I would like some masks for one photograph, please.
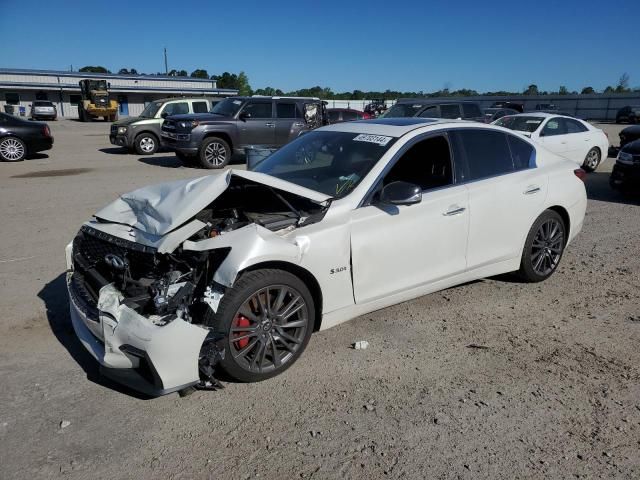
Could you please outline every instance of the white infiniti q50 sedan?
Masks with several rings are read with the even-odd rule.
[[[587,172],[595,171],[602,159],[607,157],[610,144],[606,133],[587,122],[579,119],[553,113],[533,112],[513,115],[503,117],[492,123],[495,125],[502,126],[518,132],[541,144],[550,151],[573,161]]]
[[[313,331],[332,327],[356,316],[472,280],[513,271],[530,283],[545,280],[557,269],[565,248],[581,230],[587,203],[582,171],[573,163],[502,127],[461,121],[405,118],[343,123],[317,129],[284,146],[251,171],[231,170],[208,176],[147,187],[122,195],[84,224],[66,250],[71,319],[78,338],[100,364],[102,374],[149,395],[160,395],[189,388],[216,388],[215,370],[220,368],[239,381],[262,381],[289,368],[303,352]]]

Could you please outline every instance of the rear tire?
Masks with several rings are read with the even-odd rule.
[[[204,140],[198,153],[199,163],[203,168],[212,169],[220,169],[225,167],[229,163],[231,156],[231,149],[227,142],[218,137],[209,137]]]
[[[142,155],[152,155],[157,152],[158,148],[159,141],[153,134],[149,133],[141,133],[135,138],[134,142],[134,146],[137,154]]]
[[[596,170],[601,161],[601,153],[599,149],[593,146],[588,152],[582,165],[582,169],[588,172],[592,172]]]
[[[540,282],[550,277],[555,271],[562,257],[566,240],[566,227],[562,218],[558,213],[552,210],[545,210],[536,220],[533,224],[526,239],[521,259],[521,263],[518,274],[521,279],[527,282]]]
[[[0,160],[7,162],[15,162],[24,160],[27,150],[25,143],[19,138],[9,136],[11,137],[5,137],[0,139]]]
[[[314,301],[307,287],[301,279],[286,271],[274,269],[264,269],[247,272],[240,277],[232,288],[228,289],[222,298],[216,314],[208,307],[204,320],[206,324],[225,337],[225,355],[220,365],[225,372],[235,379],[244,382],[253,382],[265,380],[284,372],[301,356],[307,345],[314,327],[315,315]]]

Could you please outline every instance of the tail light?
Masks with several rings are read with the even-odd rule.
[[[580,168],[573,171],[576,176],[577,177],[584,182],[587,174],[586,171]]]
[[[51,137],[50,127],[49,129],[48,125],[45,125],[43,128],[43,135],[46,137]]]

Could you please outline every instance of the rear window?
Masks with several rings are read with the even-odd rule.
[[[43,107],[49,107],[53,106],[53,103],[49,101],[36,101],[32,103],[34,106]]]
[[[544,119],[543,117],[521,116],[505,116],[496,121],[495,124],[512,130],[519,131],[528,132],[530,133],[536,131]]]
[[[462,150],[463,156],[466,160],[467,171],[464,180],[471,181],[484,178],[513,172],[514,168],[510,150],[507,140],[507,135],[501,132],[476,129],[455,130],[457,141],[457,149]]]
[[[458,104],[441,104],[440,107],[441,117],[447,119],[454,119],[461,118],[460,107]]]
[[[469,103],[469,104],[465,103],[463,105],[462,103],[463,114],[463,118],[477,118],[482,116],[481,109],[477,106],[479,105]]]
[[[192,104],[194,113],[207,113],[208,111],[208,106],[206,101],[194,101]]]
[[[533,168],[536,166],[535,161],[535,149],[527,142],[513,135],[507,135],[508,142],[515,170],[521,170],[529,168]]]
[[[388,110],[382,116],[386,118],[407,117],[411,117],[415,116],[417,112],[425,106],[423,104],[397,103]]]

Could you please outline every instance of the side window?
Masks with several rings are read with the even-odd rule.
[[[206,101],[194,101],[193,103],[192,101],[193,112],[196,113],[207,113],[208,111],[208,106]]]
[[[333,110],[328,112],[328,115],[330,123],[335,123],[340,121],[339,115],[340,117],[340,112],[338,111]]]
[[[465,180],[470,181],[492,176],[500,175],[512,172],[514,168],[508,143],[505,133],[481,129],[465,129],[456,131],[456,135],[459,142],[459,146],[464,153],[466,160],[468,174],[465,176]]]
[[[455,104],[444,104],[440,105],[440,109],[442,118],[449,119],[456,119],[461,117],[460,109],[459,105]]]
[[[436,105],[425,108],[418,116],[418,117],[423,118],[440,118],[440,115],[439,110],[437,105]]]
[[[247,103],[243,109],[243,113],[250,115],[252,119],[261,119],[272,118],[272,102],[251,102]]]
[[[397,161],[383,179],[383,186],[396,181],[404,181],[419,185],[424,190],[446,186],[453,183],[452,164],[448,142],[445,136],[437,136],[420,141],[408,149]]]
[[[295,103],[281,103],[279,102],[276,104],[277,108],[277,118],[288,119],[296,119],[296,107]]]
[[[530,144],[523,140],[512,135],[507,135],[507,137],[515,170],[520,170],[529,168],[533,168],[536,166],[535,159],[535,149]]]
[[[561,120],[565,123],[566,133],[580,133],[584,132],[588,130],[584,125],[579,122],[575,120],[569,119],[563,119]]]
[[[463,114],[463,118],[477,118],[482,116],[482,114],[478,105],[470,103],[463,103],[462,106]]]
[[[541,133],[545,136],[549,136],[560,135],[565,133],[564,122],[561,122],[562,119],[556,117],[549,120],[544,127]]]
[[[356,112],[350,111],[343,111],[342,114],[343,121],[353,121],[358,119],[358,116]]]
[[[19,93],[8,92],[6,93],[5,94],[5,101],[7,105],[19,105],[20,103]]]
[[[176,103],[171,103],[166,105],[163,112],[169,115],[189,114],[188,102],[178,102]]]

